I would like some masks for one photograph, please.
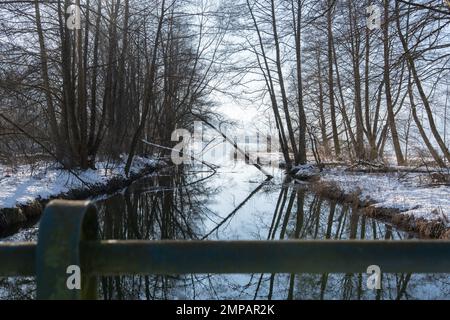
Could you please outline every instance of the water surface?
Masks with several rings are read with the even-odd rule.
[[[270,181],[254,167],[242,161],[235,161],[222,166],[215,173],[205,166],[169,168],[141,180],[114,196],[97,200],[101,235],[101,239],[128,239],[151,240],[169,239],[186,240],[265,240],[294,239],[412,239],[414,235],[407,234],[381,222],[366,218],[353,208],[324,199],[309,191],[307,185],[286,180],[282,170],[270,168],[275,178]],[[366,288],[367,274],[244,274],[240,275],[195,275],[102,277],[99,282],[99,297],[105,299],[356,299],[446,299],[450,292],[450,277],[446,275],[398,274],[383,274],[381,290],[370,290]],[[20,299],[35,297],[34,278],[0,278],[0,299]],[[37,228],[26,229],[6,241],[36,240]]]

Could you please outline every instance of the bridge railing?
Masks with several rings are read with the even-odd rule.
[[[96,208],[90,202],[53,201],[46,208],[40,224],[38,239],[37,243],[0,243],[0,277],[13,276],[36,276],[37,299],[95,299],[97,295],[97,277],[132,274],[148,275],[153,274],[166,275],[200,273],[230,274],[235,273],[365,273],[370,265],[377,265],[385,273],[450,273],[450,241],[438,240],[413,240],[391,241],[363,240],[299,240],[277,241],[118,241],[114,240],[102,241],[97,239],[98,231]],[[81,270],[81,290],[70,290],[67,285],[67,270],[68,266],[78,266]]]

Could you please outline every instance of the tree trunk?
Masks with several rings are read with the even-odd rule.
[[[390,69],[390,50],[389,27],[389,0],[384,0],[384,17],[383,34],[384,56],[384,76],[385,88],[386,104],[388,115],[388,122],[391,133],[392,140],[397,160],[397,164],[401,166],[405,164],[400,144],[396,125],[395,121],[394,108],[392,100],[391,86]]]
[[[289,106],[286,92],[284,82],[284,78],[281,63],[282,65],[281,57],[279,41],[278,37],[277,24],[276,17],[275,4],[274,0],[271,0],[272,23],[273,35],[275,43],[276,59],[276,63],[278,75],[278,80],[282,97],[282,102],[286,124],[288,129],[288,133],[290,142],[294,155],[295,165],[299,164],[299,155],[296,142],[293,128],[289,111]]]
[[[327,23],[328,45],[328,77],[329,97],[331,118],[331,122],[335,153],[336,157],[339,158],[341,153],[340,146],[339,137],[337,127],[336,115],[334,94],[333,65],[333,40],[332,19],[332,15],[334,4],[334,0],[328,0]]]
[[[51,134],[51,138],[54,142],[56,153],[55,153],[59,161],[63,161],[63,151],[61,147],[61,143],[62,141],[60,137],[58,125],[56,117],[56,113],[53,101],[51,90],[49,77],[48,72],[48,57],[42,28],[40,10],[39,6],[39,2],[40,1],[36,0],[35,3],[36,24],[39,40],[40,50],[41,66],[41,70],[46,98],[47,106],[47,114],[49,118],[50,130]]]
[[[294,28],[295,43],[296,49],[296,65],[297,87],[297,101],[299,113],[299,141],[298,160],[300,164],[304,164],[307,162],[306,153],[306,127],[307,123],[306,119],[306,115],[304,107],[303,91],[302,70],[302,64],[301,57],[302,59],[301,48],[301,34],[302,28],[301,24],[302,12],[302,4],[300,0],[297,0],[297,11],[295,14],[294,4],[292,3],[293,22]]]

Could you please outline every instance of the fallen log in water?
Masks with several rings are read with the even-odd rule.
[[[202,121],[217,132],[228,142],[233,145],[234,148],[245,157],[245,160],[252,164],[254,166],[260,171],[267,176],[268,179],[272,179],[274,177],[269,173],[260,165],[257,162],[253,161],[248,153],[240,148],[239,147],[236,142],[231,139],[226,135],[218,128],[205,119],[201,116],[193,113],[193,115]]]

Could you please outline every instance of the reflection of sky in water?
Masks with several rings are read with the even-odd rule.
[[[264,239],[270,238],[333,239],[363,238],[368,239],[404,239],[412,236],[394,230],[382,223],[361,217],[349,208],[330,203],[296,186],[290,185],[282,189],[283,174],[280,170],[270,169],[275,178],[261,186],[266,177],[254,167],[240,161],[229,162],[218,169],[216,175],[199,183],[190,184],[211,174],[206,167],[191,167],[184,180],[166,174],[138,182],[127,191],[98,203],[103,238],[128,239],[186,239],[201,238],[214,230],[207,238],[212,240],[219,239],[225,240]],[[366,290],[367,275],[314,275],[256,274],[251,275],[193,275],[168,277],[154,276],[130,276],[102,279],[100,287],[100,297],[119,299],[269,299],[426,299],[447,298],[450,293],[450,278],[446,275],[428,275],[384,274],[381,291]],[[2,279],[0,283],[0,298],[20,298],[32,296],[34,284],[25,279]],[[217,150],[214,158],[205,156],[205,160],[216,164]],[[282,210],[274,214],[278,202],[283,203]],[[27,230],[21,233],[27,237],[34,232]],[[21,235],[16,235],[13,240],[20,240]],[[286,212],[291,208],[287,219]]]

